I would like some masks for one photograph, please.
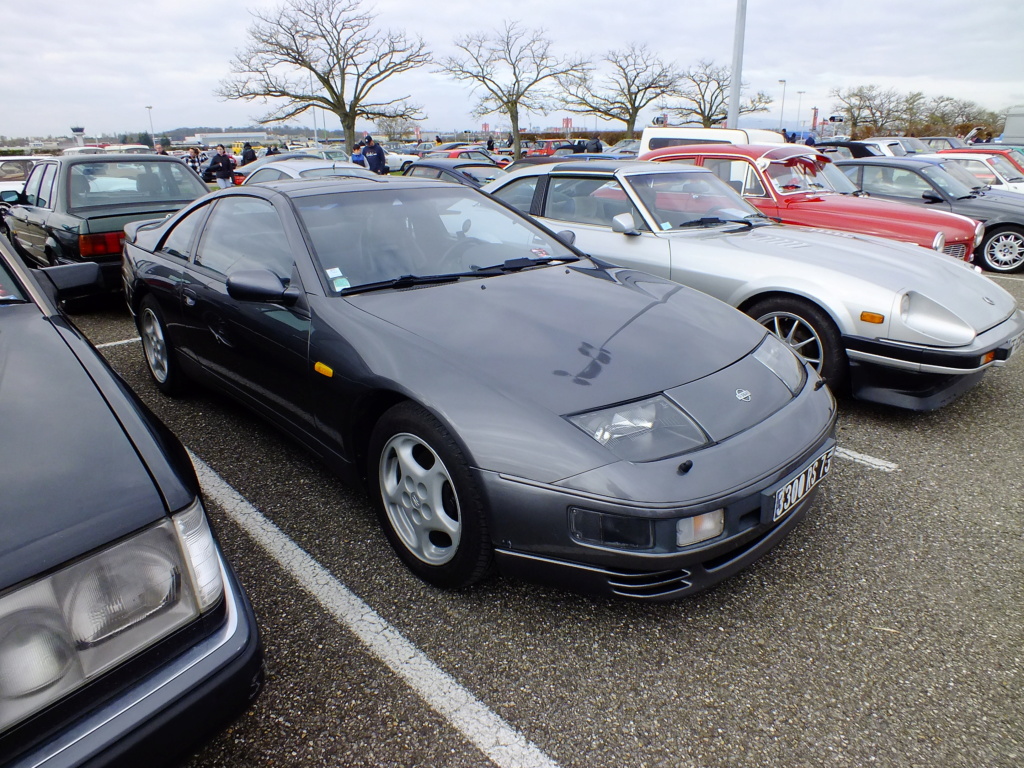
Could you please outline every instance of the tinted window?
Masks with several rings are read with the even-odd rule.
[[[422,166],[412,166],[407,175],[425,178],[436,179],[442,174],[438,169]]]
[[[167,254],[184,259],[188,259],[194,234],[208,210],[208,206],[202,206],[189,214],[184,218],[178,221],[164,241],[163,249]]]
[[[864,167],[861,188],[870,193],[879,195],[909,199],[919,199],[923,193],[933,191],[931,185],[914,171],[906,169],[872,165]]]
[[[124,162],[101,161],[74,164],[69,171],[70,208],[80,208],[115,205],[175,203],[190,202],[210,190],[181,162],[154,162],[141,159]]]
[[[231,196],[217,201],[204,229],[196,257],[196,263],[226,276],[237,270],[250,269],[268,269],[284,280],[290,277],[293,261],[280,218],[270,203],[261,199],[242,196]]]
[[[279,179],[286,178],[286,174],[276,169],[268,168],[264,168],[255,172],[248,178],[246,183],[257,183],[277,180]]]

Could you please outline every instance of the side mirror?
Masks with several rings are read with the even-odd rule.
[[[298,300],[299,292],[288,287],[284,283],[277,275],[268,270],[241,270],[228,276],[227,289],[229,295],[236,300],[276,303],[286,305],[292,305]]]
[[[922,199],[927,203],[939,203],[943,202],[943,198],[937,193],[933,191],[927,191],[922,194]]]
[[[21,200],[21,192],[14,190],[5,190],[0,193],[0,201],[10,204],[18,204]]]
[[[575,232],[571,230],[563,230],[556,233],[556,237],[567,246],[573,246],[576,238]]]
[[[623,213],[617,215],[612,218],[612,231],[629,236],[636,236],[641,233],[636,229],[635,222],[631,213]]]

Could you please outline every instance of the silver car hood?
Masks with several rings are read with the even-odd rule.
[[[743,231],[702,232],[695,243],[692,232],[669,233],[661,235],[671,239],[673,248],[718,248],[778,257],[792,264],[802,262],[806,265],[809,273],[824,269],[834,273],[834,280],[842,280],[846,276],[870,282],[894,292],[914,291],[938,303],[980,333],[1004,321],[1017,309],[1013,296],[960,260],[917,246],[865,235],[794,226],[762,226]],[[789,275],[793,270],[791,265],[785,271]]]

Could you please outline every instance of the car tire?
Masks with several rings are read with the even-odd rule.
[[[981,248],[983,264],[987,269],[998,272],[1011,272],[1019,270],[1024,264],[1024,230],[1014,227],[1000,227],[987,233]]]
[[[417,404],[406,402],[392,407],[380,418],[373,431],[369,447],[371,487],[377,512],[389,542],[401,560],[422,580],[438,588],[457,589],[472,585],[486,576],[492,568],[493,553],[483,498],[462,451],[448,430],[433,415]]]
[[[149,371],[155,384],[160,391],[168,395],[176,395],[182,393],[185,388],[184,376],[175,357],[175,350],[168,337],[166,321],[158,304],[152,296],[146,296],[142,301],[136,316],[136,323],[142,341],[144,354]]]
[[[777,336],[802,357],[825,379],[833,391],[839,391],[846,387],[849,369],[847,358],[841,342],[841,334],[832,319],[818,306],[808,301],[793,297],[774,297],[759,301],[747,308],[746,313]]]

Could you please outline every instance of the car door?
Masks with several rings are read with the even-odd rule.
[[[57,170],[57,163],[41,163],[32,168],[23,191],[23,202],[13,206],[7,214],[7,218],[13,241],[30,260],[37,265],[45,266],[51,264],[46,251],[47,233],[46,226],[53,209],[54,182]]]
[[[295,252],[306,258],[306,247],[293,223],[289,229],[273,204],[265,199],[243,195],[229,195],[216,200],[200,234],[191,263],[181,284],[181,308],[185,349],[227,389],[303,440],[312,430],[313,420],[309,410],[307,366],[310,320],[304,297],[292,306],[260,301],[239,301],[228,294],[227,281],[233,274],[245,270],[270,270],[285,284],[301,286],[295,266]]]
[[[622,266],[645,270],[670,279],[671,263],[669,242],[652,231],[630,199],[622,185],[612,176],[594,175],[579,176],[565,175],[550,175],[542,205],[541,221],[554,231],[571,230],[575,235],[575,246],[586,253]],[[631,214],[635,230],[629,235],[613,231],[612,218],[622,213]]]

